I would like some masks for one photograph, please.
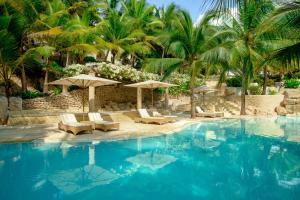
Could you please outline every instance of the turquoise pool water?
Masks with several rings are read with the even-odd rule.
[[[77,143],[68,143],[46,144],[38,142],[0,145],[0,200],[37,199],[45,200],[60,199],[70,200],[127,199],[149,200],[154,199],[264,199],[300,199],[300,142],[300,118],[276,118],[270,119],[226,120],[202,123],[190,126],[175,134],[149,138],[142,138],[124,141]]]

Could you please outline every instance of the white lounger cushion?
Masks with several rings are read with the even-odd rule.
[[[78,123],[74,114],[61,114],[60,117],[63,124],[74,124]]]
[[[162,116],[159,112],[155,111],[154,110],[152,114],[154,118],[155,117],[162,117]]]
[[[101,113],[91,112],[89,113],[88,114],[89,120],[95,122],[103,122],[103,119],[100,114]]]
[[[140,117],[145,118],[150,118],[151,117],[147,111],[146,109],[138,109],[138,110]]]
[[[204,111],[198,106],[196,106],[196,111],[199,113],[203,113]]]

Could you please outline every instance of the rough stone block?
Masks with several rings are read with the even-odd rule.
[[[277,106],[275,110],[277,114],[283,116],[287,115],[287,111],[284,107],[278,106],[278,108]]]
[[[285,98],[284,101],[284,105],[295,105],[297,103],[297,99]]]
[[[287,91],[284,93],[284,94],[286,98],[294,98],[292,99],[296,98],[300,98],[300,89],[291,89]]]
[[[295,105],[286,105],[286,110],[288,114],[293,114],[295,109]]]
[[[10,106],[9,106],[11,111],[21,111],[22,109],[22,99],[18,97],[10,97],[9,102],[10,102]]]

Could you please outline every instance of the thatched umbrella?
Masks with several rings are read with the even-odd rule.
[[[208,87],[209,86],[203,85],[205,86],[201,86],[194,89],[194,92],[197,93],[202,93],[202,103],[204,106],[204,98],[205,94],[217,91],[216,89]]]
[[[58,85],[65,85],[69,86],[74,85],[80,87],[82,90],[82,100],[83,114],[84,112],[84,89],[88,88],[89,87],[96,87],[100,86],[109,85],[120,83],[120,82],[112,80],[96,77],[91,75],[81,74],[76,76],[60,79],[49,83],[47,84]]]
[[[173,87],[178,85],[176,85],[164,82],[156,81],[152,80],[148,80],[148,81],[141,82],[127,85],[124,85],[128,87],[133,87],[137,88],[137,107],[139,110],[142,106],[142,89],[151,89],[152,91],[152,108],[153,106],[153,101],[154,103],[153,96],[153,89],[158,88],[168,88]]]

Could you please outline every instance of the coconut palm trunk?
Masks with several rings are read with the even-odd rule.
[[[24,65],[23,63],[21,66],[21,78],[22,90],[23,92],[27,91],[27,79]]]
[[[43,92],[44,94],[48,94],[49,90],[48,92],[48,82],[49,70],[47,67],[45,70],[45,74],[43,88]]]
[[[263,71],[264,76],[263,87],[262,95],[267,95],[267,87],[268,75],[267,66],[264,66],[264,73]]]
[[[115,61],[116,53],[112,52],[112,55],[111,60],[112,64],[115,64]]]
[[[191,100],[191,118],[195,118],[196,117],[195,108],[195,97],[194,88],[194,84],[191,84],[190,88],[191,92],[191,98],[190,96]]]
[[[244,63],[242,71],[242,80],[241,97],[241,104],[240,115],[246,115],[246,97],[247,81],[247,72],[246,74],[247,67],[245,63]]]

